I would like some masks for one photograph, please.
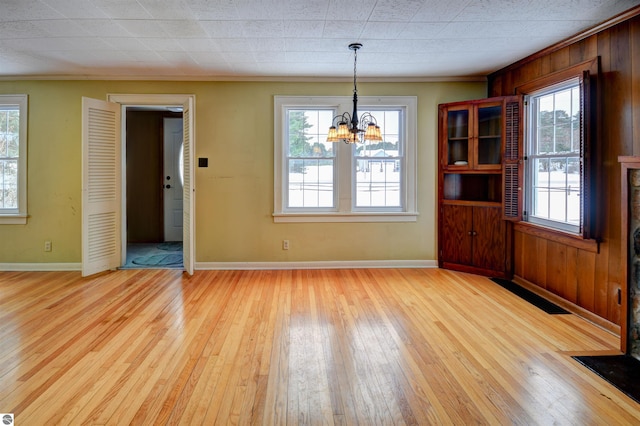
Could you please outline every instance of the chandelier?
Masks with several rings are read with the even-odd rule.
[[[351,116],[347,111],[333,118],[332,123],[327,136],[327,142],[331,142],[360,143],[367,140],[372,141],[382,141],[381,132],[376,120],[369,112],[365,112],[358,120],[357,103],[357,88],[356,79],[357,51],[362,47],[362,43],[353,43],[348,46],[354,53],[354,71],[353,110]],[[360,123],[362,127],[358,127]]]

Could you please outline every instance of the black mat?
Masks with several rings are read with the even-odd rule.
[[[573,358],[610,383],[635,401],[640,403],[640,361],[632,356],[624,355],[606,355],[604,356],[573,356]]]
[[[512,293],[520,297],[549,314],[569,314],[569,312],[557,305],[530,291],[508,280],[497,278],[491,278],[491,280],[495,282]]]

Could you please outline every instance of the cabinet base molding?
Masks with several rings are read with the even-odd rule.
[[[440,268],[475,274],[490,277],[508,279],[512,278],[508,274],[503,271],[497,271],[469,265],[459,264],[447,262],[440,262]]]

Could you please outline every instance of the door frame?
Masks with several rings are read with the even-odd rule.
[[[186,103],[191,104],[191,115],[195,117],[196,104],[194,94],[107,94],[107,101],[120,104],[122,109],[121,130],[121,147],[122,151],[121,156],[122,165],[121,170],[121,230],[120,235],[121,257],[121,265],[126,264],[127,233],[126,218],[127,205],[126,204],[126,109],[129,107],[144,106],[171,107],[182,107]],[[192,243],[193,251],[189,254],[195,259],[195,234],[193,225],[189,230],[190,239]],[[195,152],[195,132],[192,128],[190,142],[192,152]],[[191,161],[189,164],[189,170],[185,170],[185,174],[190,173],[194,177],[194,165]],[[191,208],[191,223],[195,223],[195,212]],[[194,192],[191,197],[196,197]],[[194,182],[191,187],[195,187]],[[183,210],[185,201],[183,200]]]

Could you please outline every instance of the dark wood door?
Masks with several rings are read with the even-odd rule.
[[[460,264],[472,264],[472,233],[473,207],[457,205],[442,205],[441,231],[442,233],[441,261]]]
[[[502,215],[500,207],[476,207],[473,207],[473,252],[472,250],[473,265],[481,268],[499,271],[505,270],[505,258],[506,224],[502,219]]]

